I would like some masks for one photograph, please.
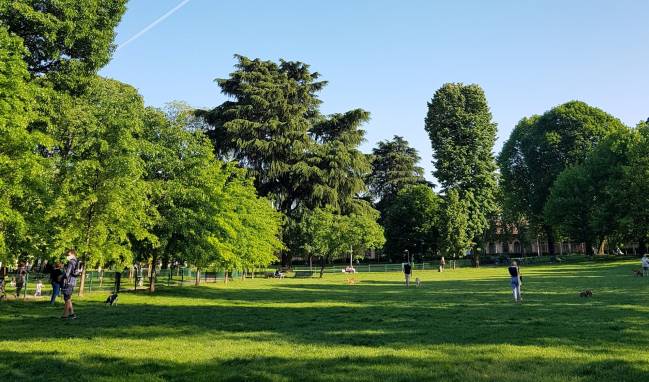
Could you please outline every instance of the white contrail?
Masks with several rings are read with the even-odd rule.
[[[172,9],[157,19],[140,31],[128,39],[117,46],[116,50],[118,50],[129,44],[140,37],[161,22],[173,14],[189,2],[191,0],[183,0],[177,5]]]

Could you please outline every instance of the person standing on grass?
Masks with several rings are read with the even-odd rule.
[[[60,295],[61,286],[61,282],[63,278],[63,272],[60,267],[62,267],[60,262],[56,262],[53,267],[50,271],[50,281],[52,288],[52,294],[50,302],[52,306],[55,302],[56,298]]]
[[[519,303],[522,302],[521,287],[521,277],[520,270],[518,266],[516,261],[512,261],[512,262],[508,270],[511,277],[511,285],[515,302]]]
[[[405,277],[405,283],[406,287],[409,287],[412,270],[412,266],[409,261],[403,264],[403,270]]]
[[[643,270],[643,276],[645,277],[649,276],[649,255],[645,253],[641,260],[641,262]]]
[[[443,272],[446,264],[444,256],[442,256],[440,262],[440,272]]]
[[[26,279],[27,274],[27,270],[25,265],[24,263],[20,263],[16,271],[15,282],[16,289],[15,294],[16,292],[16,297],[17,299],[20,295],[21,291],[24,286]]]
[[[68,261],[63,272],[63,279],[61,287],[61,291],[63,295],[65,304],[63,314],[60,318],[67,319],[76,319],[77,317],[74,311],[71,297],[75,286],[76,286],[76,280],[80,273],[78,268],[79,262],[76,256],[76,252],[73,248],[66,252],[66,257]]]

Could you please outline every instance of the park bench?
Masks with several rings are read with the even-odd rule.
[[[295,271],[294,277],[297,278],[306,278],[311,277],[315,274],[314,273],[313,271]]]

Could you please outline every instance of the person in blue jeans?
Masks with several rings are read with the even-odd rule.
[[[56,299],[60,294],[61,287],[60,283],[62,278],[63,273],[61,269],[61,262],[56,262],[54,266],[50,272],[50,282],[52,286],[52,294],[50,304],[54,304]]]
[[[516,261],[513,261],[508,269],[508,271],[511,277],[511,281],[510,282],[512,289],[515,302],[518,303],[522,302],[521,287],[521,277],[520,270],[518,266]]]

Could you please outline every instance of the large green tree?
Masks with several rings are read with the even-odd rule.
[[[550,253],[554,253],[554,232],[551,223],[545,220],[543,212],[553,184],[561,172],[569,166],[580,163],[605,136],[614,131],[626,129],[620,121],[601,110],[577,101],[572,101],[556,107],[540,116],[536,115],[521,120],[512,132],[498,158],[505,200],[505,207],[540,231],[544,232],[548,241]]]
[[[419,154],[415,148],[411,147],[407,141],[402,137],[395,135],[392,140],[380,141],[372,151],[372,170],[367,180],[370,195],[377,203],[379,211],[383,211],[389,207],[390,202],[401,190],[410,185],[425,184],[424,172],[423,168],[417,165],[420,160]]]
[[[439,237],[440,210],[442,206],[441,198],[428,185],[411,185],[401,189],[386,208],[382,221],[385,229],[386,243],[383,251],[393,258],[398,260],[403,252],[407,250],[414,255],[433,255],[437,252]]]
[[[488,217],[495,208],[495,195],[497,187],[496,176],[496,165],[492,152],[496,137],[496,124],[492,122],[492,117],[483,90],[477,85],[466,85],[458,83],[450,83],[442,86],[435,94],[428,106],[428,112],[425,122],[425,127],[431,139],[435,169],[434,174],[440,184],[446,200],[445,208],[452,207],[455,213],[466,213],[465,217],[453,217],[454,220],[465,222],[461,225],[455,225],[453,230],[458,231],[457,235],[444,235],[442,240],[454,240],[453,246],[446,242],[445,248],[454,248],[456,253],[464,252],[472,241],[475,243],[489,225]],[[451,195],[451,190],[462,204],[462,209]],[[458,234],[461,228],[467,230],[463,235]]]
[[[36,148],[43,138],[37,133],[31,133],[28,129],[28,124],[33,116],[34,101],[33,96],[34,88],[30,83],[26,65],[22,59],[24,48],[20,39],[10,35],[4,27],[0,27],[0,245],[0,261],[12,260],[21,255],[33,255],[42,250],[44,237],[41,223],[37,219],[43,215],[46,204],[46,196],[48,168],[44,158],[38,155]]]
[[[155,237],[153,241],[145,240],[137,244],[140,258],[155,264],[162,258],[167,262],[170,258],[182,261],[188,260],[197,267],[198,274],[210,266],[218,266],[226,269],[265,266],[275,259],[275,252],[282,248],[278,236],[282,220],[267,200],[258,197],[251,181],[242,171],[224,163],[215,158],[212,145],[201,129],[191,129],[192,118],[189,108],[176,104],[164,112],[156,109],[147,109],[143,134],[143,159],[145,163],[145,179],[151,188],[150,201],[158,216],[151,230]],[[155,266],[153,265],[149,288],[152,293],[155,289]]]
[[[378,212],[371,208],[347,215],[342,215],[332,210],[317,208],[304,214],[301,223],[304,227],[301,231],[308,239],[304,241],[308,252],[321,259],[320,277],[322,277],[325,265],[332,260],[346,257],[353,253],[361,253],[367,249],[381,247],[385,241],[382,227],[376,223],[378,216]]]
[[[60,93],[54,103],[58,112],[49,119],[47,131],[54,140],[54,145],[48,149],[56,168],[53,183],[55,199],[47,215],[47,223],[54,228],[54,243],[53,252],[58,253],[69,247],[75,247],[89,266],[100,265],[110,261],[128,262],[132,257],[130,237],[140,240],[150,236],[148,229],[154,216],[147,197],[149,189],[143,179],[144,171],[144,162],[139,155],[141,148],[137,137],[141,134],[144,111],[143,101],[134,88],[116,81],[95,77],[90,82],[82,96],[74,97]],[[79,290],[83,290],[84,276]]]
[[[26,49],[23,55],[31,74],[36,77],[45,75],[60,88],[68,90],[78,90],[80,84],[109,62],[113,48],[114,30],[126,9],[126,0],[0,0],[0,23],[8,28],[10,32],[22,38]]]
[[[359,196],[366,189],[364,179],[370,171],[369,160],[359,149],[365,133],[360,126],[369,119],[369,114],[361,109],[325,116],[320,113],[318,93],[327,83],[319,80],[319,74],[311,71],[305,63],[282,60],[278,63],[237,56],[238,64],[229,78],[216,80],[223,92],[233,98],[210,111],[198,112],[212,127],[208,132],[221,159],[233,159],[253,175],[259,195],[270,198],[277,210],[288,218],[284,239],[289,249],[282,258],[285,264],[290,262],[290,255],[300,251],[300,240],[293,240],[303,214],[315,208],[326,207],[343,214],[355,213],[361,203]]]
[[[569,167],[560,173],[553,185],[544,210],[545,220],[558,229],[560,233],[585,243],[587,252],[591,255],[594,242],[599,244],[598,254],[603,254],[606,242],[612,239],[623,239],[626,235],[622,231],[623,221],[630,211],[626,208],[629,190],[627,177],[629,165],[629,155],[637,140],[637,132],[630,130],[621,130],[603,139],[586,158],[583,162]]]

